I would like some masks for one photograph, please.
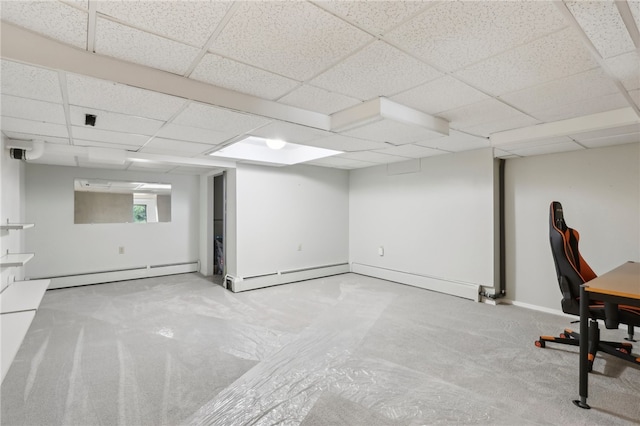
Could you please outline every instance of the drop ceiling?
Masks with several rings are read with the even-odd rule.
[[[493,146],[496,156],[505,158],[588,149],[640,141],[640,1],[375,1],[248,2],[240,1],[149,1],[127,2],[78,0],[74,1],[1,1],[1,131],[9,139],[45,141],[45,154],[32,162],[89,167],[115,167],[108,161],[101,162],[98,154],[110,149],[125,154],[120,169],[199,174],[223,165],[209,155],[247,136],[285,139],[294,143],[344,152],[338,155],[308,162],[317,166],[352,169]],[[339,131],[331,127],[331,116],[380,97],[448,123],[448,135],[386,119]],[[589,122],[591,116],[603,125],[585,132],[574,123]],[[98,116],[95,128],[84,124],[85,113]],[[538,136],[533,139],[522,138],[531,128]]]

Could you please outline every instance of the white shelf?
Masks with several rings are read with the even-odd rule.
[[[7,224],[0,225],[0,229],[3,230],[20,230],[27,229],[35,226],[34,225],[33,223],[5,223]]]
[[[34,253],[11,253],[0,257],[0,267],[19,267],[23,266],[30,260],[34,257]]]
[[[1,369],[2,379],[3,381],[15,357],[36,313],[35,310],[21,312],[9,313],[0,315],[0,341]]]
[[[46,279],[40,280],[22,281],[14,282],[0,294],[0,313],[3,314],[31,310],[36,310],[39,306],[43,296],[51,281]]]

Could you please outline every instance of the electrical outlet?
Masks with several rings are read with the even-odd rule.
[[[124,246],[119,246],[118,251],[118,253],[122,255],[123,254],[125,253],[125,249]]]
[[[378,255],[380,256],[384,256],[384,248],[383,246],[379,246],[378,249]]]

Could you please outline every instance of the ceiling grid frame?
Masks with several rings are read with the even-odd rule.
[[[311,0],[310,3],[323,11],[332,15],[350,25],[364,32],[373,37],[373,39],[356,50],[350,52],[337,60],[336,63],[332,64],[325,70],[320,71],[318,75],[323,73],[340,63],[343,62],[353,55],[364,49],[368,46],[378,41],[385,43],[420,62],[433,68],[443,76],[448,76],[482,94],[512,110],[517,113],[537,120],[537,117],[530,111],[526,110],[527,112],[501,98],[502,95],[492,95],[485,91],[481,90],[473,84],[460,76],[453,74],[458,71],[444,71],[428,61],[408,51],[401,46],[391,42],[385,38],[388,33],[421,15],[428,13],[430,9],[438,5],[446,2],[431,2],[427,5],[422,6],[419,10],[413,12],[395,24],[387,28],[377,27],[382,29],[379,31],[374,31],[375,26],[372,26],[368,23],[374,21],[362,21],[360,25],[357,20],[343,17],[340,13],[335,13]],[[606,60],[595,50],[599,54],[594,55],[594,50],[590,50],[590,54],[596,61],[601,69],[605,71],[608,77],[613,81],[616,86],[618,91],[625,100],[633,109],[636,115],[640,117],[638,102],[631,97],[636,95],[631,88],[628,91],[618,78],[614,78],[612,72],[607,66]],[[636,47],[636,54],[640,53],[638,46],[638,29],[630,10],[629,5],[626,1],[616,0],[615,4]],[[162,125],[161,129],[171,123],[181,112],[185,110],[190,103],[198,103],[209,104],[216,108],[221,108],[233,110],[243,111],[242,102],[233,104],[237,109],[233,108],[229,108],[228,104],[224,104],[208,103],[207,97],[199,98],[185,97],[186,102],[179,111],[174,112],[173,116]],[[224,31],[224,26],[221,21],[209,36],[203,46],[197,46],[200,49],[198,57],[194,59],[187,69],[187,73],[183,76],[188,78],[190,73],[194,70],[198,63],[208,51],[208,47],[212,44],[215,39],[216,34],[219,34]],[[421,143],[419,142],[402,145],[405,147],[403,152],[410,153],[415,151],[409,148],[411,146],[422,147],[426,149],[438,150],[444,152],[456,152],[455,146],[450,150],[446,150],[446,145],[441,141],[436,143],[434,140],[433,147],[431,143]],[[88,0],[86,9],[80,4],[71,2],[61,1],[61,2],[78,10],[89,13],[88,17],[89,23],[91,20],[91,10],[93,9],[94,28],[99,12],[95,10],[99,7],[94,0]],[[299,124],[313,128],[318,121],[313,121],[316,119],[310,119],[306,123],[298,121],[296,117],[287,117],[284,111],[294,111],[296,107],[289,110],[282,110],[283,116],[278,117],[277,120],[288,121],[294,124]],[[166,35],[156,33],[150,30],[143,29],[128,22],[120,21],[124,25],[128,27],[135,28],[143,32],[157,35],[157,36],[183,44],[193,45],[182,40],[178,40]],[[70,143],[73,144],[74,137],[71,122],[69,110],[70,106],[67,93],[66,95],[67,99],[63,100],[65,108],[65,115],[67,119],[67,127]],[[311,78],[303,81],[299,81],[295,88],[290,89],[285,93],[275,98],[275,101],[280,101],[288,95],[295,92],[298,89],[305,86],[317,87],[307,83],[317,76],[312,76]],[[476,134],[472,133],[474,128],[467,130],[468,126],[463,125],[461,128],[451,127],[452,131],[478,138],[478,140],[490,140],[482,134]],[[578,29],[578,34],[584,43],[585,39],[590,43],[586,34],[579,25],[575,26],[576,22],[572,24],[570,19],[569,24],[555,32],[560,32],[568,26],[574,30]],[[523,46],[532,42],[533,39],[499,52],[486,58],[476,61],[481,62],[491,57],[500,55],[510,50]],[[382,151],[390,149],[386,148],[374,147],[374,149],[364,149],[356,151],[348,151],[352,153],[359,152],[361,153]],[[91,53],[90,42],[91,25],[88,23],[87,32],[87,36],[86,51]],[[242,135],[237,135],[218,145],[213,148],[214,150],[223,145],[227,145],[231,143],[236,139],[241,138]],[[233,14],[229,14],[229,11],[238,6],[238,2],[234,2],[232,6],[227,11],[223,20],[227,23]],[[557,78],[545,81],[532,86],[526,88],[532,88],[558,80],[564,77]],[[396,95],[414,90],[426,83],[421,83],[406,90],[400,91]],[[574,143],[584,148],[591,149],[592,145],[586,146],[576,140],[572,137],[568,136]],[[45,66],[44,69],[53,69],[60,75],[61,72],[75,72],[59,68],[53,68]],[[137,148],[138,151],[149,144],[155,136],[155,135],[148,139],[145,144]],[[557,10],[563,11],[559,7],[561,6],[566,8],[566,4],[559,5],[559,2],[554,2]],[[244,65],[254,68],[257,68],[255,63],[244,63]],[[26,62],[33,64],[37,67],[43,68],[38,62]],[[330,94],[332,91],[325,88],[319,88],[319,90],[323,90]],[[271,70],[261,69],[272,74],[278,74]],[[166,92],[160,92],[176,96],[177,91],[172,93]],[[119,21],[108,15],[107,19],[114,21]],[[149,89],[133,83],[132,87],[137,87]],[[118,82],[121,84],[130,85],[130,82]],[[18,63],[25,63],[22,59],[17,59]],[[76,164],[79,164],[78,156],[75,156]],[[233,58],[226,59],[237,62],[239,61]],[[269,125],[263,124],[256,129]],[[543,123],[548,123],[544,120],[538,120]],[[517,153],[513,153],[514,156],[521,156]],[[324,114],[326,117],[326,113],[320,113],[318,117]],[[178,169],[180,166],[176,166],[172,169]],[[322,162],[317,163],[330,163],[330,161]],[[135,167],[131,163],[128,167]],[[592,43],[590,48],[595,49]],[[269,117],[269,115],[261,115],[264,117]],[[340,135],[340,133],[332,133],[335,135]],[[442,111],[445,113],[453,110]],[[256,112],[246,111],[251,114]],[[635,28],[635,36],[632,29]],[[275,102],[283,105],[285,105],[281,102]],[[421,151],[416,148],[415,152]],[[14,62],[15,59],[8,58]],[[379,154],[386,154],[383,152],[379,152]],[[186,142],[192,139],[185,139]],[[545,37],[542,35],[537,38]],[[467,63],[466,67],[471,66]],[[621,104],[622,99],[618,100]],[[489,123],[483,123],[484,126]],[[628,138],[620,138],[623,139],[628,140]],[[534,154],[525,154],[529,156]],[[408,159],[413,157],[404,157]],[[395,96],[394,94],[387,97]],[[218,52],[214,54],[220,55]],[[160,130],[155,133],[157,135]],[[589,48],[588,43],[586,48]],[[627,14],[625,20],[625,13]],[[94,76],[94,78],[101,78]],[[225,88],[221,86],[222,90]],[[636,92],[640,90],[637,88]],[[640,140],[640,136],[637,138]],[[496,152],[500,150],[496,149]],[[548,116],[551,117],[550,113]],[[495,124],[493,127],[496,128]],[[252,132],[250,131],[244,133]],[[162,136],[157,137],[162,138]],[[481,101],[476,102],[480,103]]]
[[[580,25],[564,1],[554,1],[554,4],[570,24],[572,28],[578,35],[589,52],[599,65],[616,84],[621,93],[638,116],[640,119],[640,108],[633,100],[619,79],[611,72],[605,59],[600,54]]]

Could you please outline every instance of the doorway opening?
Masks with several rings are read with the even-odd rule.
[[[225,180],[225,173],[213,177],[213,268],[213,281],[218,284],[223,285],[226,272],[225,251],[225,239],[226,205]]]

